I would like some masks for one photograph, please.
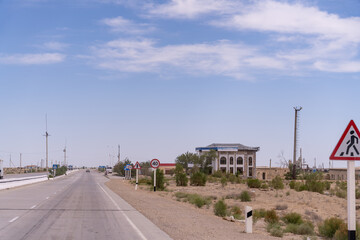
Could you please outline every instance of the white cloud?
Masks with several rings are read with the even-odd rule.
[[[42,54],[23,54],[5,55],[1,55],[0,53],[0,64],[6,64],[25,65],[34,65],[49,64],[58,63],[64,61],[66,56],[62,54],[56,53],[44,53]]]
[[[158,5],[152,5],[147,9],[150,15],[169,18],[195,18],[202,15],[209,14],[222,14],[237,11],[235,10],[241,6],[241,4],[239,1],[219,0],[172,0],[167,3],[162,4]]]
[[[360,61],[350,61],[338,62],[335,64],[332,62],[320,61],[318,61],[314,63],[314,67],[322,71],[335,72],[342,72],[353,73],[360,72]]]
[[[102,23],[110,27],[111,27],[112,31],[119,32],[134,34],[141,34],[154,30],[154,29],[155,28],[148,24],[139,24],[127,19],[126,19],[121,16],[119,16],[115,18],[108,18],[101,20],[101,24]]]
[[[256,49],[248,47],[240,43],[233,43],[225,40],[211,43],[172,45],[157,47],[154,41],[148,39],[138,40],[126,40],[121,39],[109,42],[104,45],[93,48],[96,59],[100,60],[97,63],[99,67],[114,70],[126,72],[165,72],[169,69],[178,69],[179,71],[186,72],[193,74],[212,74],[242,78],[253,69],[283,69],[285,66],[282,61],[269,57],[261,55]]]
[[[64,50],[67,46],[68,48],[68,44],[63,43],[59,42],[54,42],[54,41],[52,42],[48,42],[44,43],[42,47],[45,49],[59,51]]]

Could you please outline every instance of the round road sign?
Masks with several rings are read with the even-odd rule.
[[[152,168],[156,168],[155,169],[159,167],[160,165],[160,161],[158,159],[155,159],[151,160],[150,164]]]

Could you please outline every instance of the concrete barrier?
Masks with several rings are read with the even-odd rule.
[[[30,184],[44,181],[48,180],[48,176],[46,175],[39,175],[41,176],[37,176],[27,177],[17,178],[1,179],[0,182],[0,190],[7,189],[20,186],[26,185]]]

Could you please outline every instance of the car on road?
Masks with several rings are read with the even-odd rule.
[[[88,170],[87,168],[86,172],[90,172],[89,168]]]

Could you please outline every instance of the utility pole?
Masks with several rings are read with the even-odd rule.
[[[48,174],[48,168],[49,170],[48,163],[48,136],[50,136],[47,131],[47,113],[46,116],[46,132],[44,136],[46,137],[46,170]]]
[[[118,164],[120,161],[120,145],[118,145]]]
[[[22,153],[20,153],[20,169],[22,166]]]
[[[296,177],[296,160],[297,144],[297,139],[298,123],[298,111],[299,111],[303,108],[301,107],[294,107],[295,112],[295,116],[294,133],[294,145],[293,162],[293,179],[297,178]]]
[[[64,153],[64,166],[67,166],[66,159],[66,145],[63,151]]]

